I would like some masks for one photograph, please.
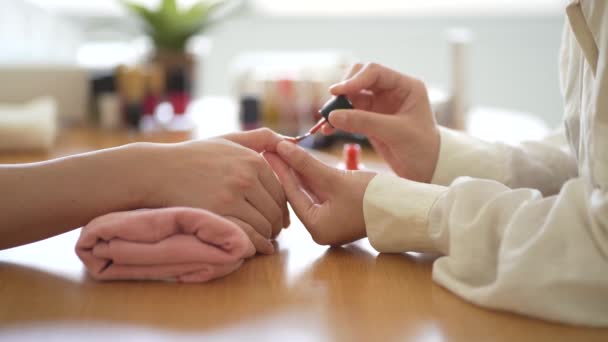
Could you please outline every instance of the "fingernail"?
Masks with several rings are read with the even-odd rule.
[[[295,151],[296,147],[293,143],[285,141],[283,141],[278,144],[277,149],[278,153],[282,156],[285,156],[290,153],[294,151]]]
[[[273,254],[275,251],[274,245],[269,241],[267,241],[267,245],[266,245],[264,253],[267,254]]]
[[[291,221],[289,215],[288,215],[285,220],[284,224],[284,228],[286,229],[290,227],[291,223]]]
[[[336,110],[331,112],[328,118],[329,122],[333,125],[337,125],[340,126],[344,121],[345,117],[345,113],[341,110]]]

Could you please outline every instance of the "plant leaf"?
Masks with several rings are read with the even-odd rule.
[[[177,16],[178,12],[177,0],[162,0],[159,10],[159,12],[168,17],[173,17]]]
[[[156,13],[152,11],[146,7],[140,4],[125,0],[119,0],[119,2],[123,4],[130,12],[138,16],[140,20],[144,23],[146,31],[150,31],[154,29],[157,25],[158,19]]]
[[[146,30],[158,48],[173,50],[183,50],[189,38],[202,30],[207,28],[210,24],[210,18],[212,14],[228,2],[230,0],[203,0],[199,1],[190,7],[184,10],[178,8],[176,0],[162,0],[159,7],[154,10],[149,9],[144,6],[135,3],[129,0],[118,0],[132,12],[139,16],[146,25]]]
[[[179,24],[181,32],[191,32],[191,34],[195,34],[200,31],[209,26],[211,15],[227,3],[227,1],[217,0],[200,1],[185,11],[181,17],[182,19]]]

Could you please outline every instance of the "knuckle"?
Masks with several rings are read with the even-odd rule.
[[[278,203],[275,204],[277,205],[272,205],[270,208],[272,219],[275,224],[280,224],[282,217],[283,212],[282,211],[280,208]]]
[[[417,94],[422,98],[427,100],[428,102],[428,92],[427,87],[425,82],[419,79],[416,79],[416,83],[415,83]]]
[[[261,127],[261,131],[265,133],[265,134],[274,135],[274,131],[267,127],[263,127],[262,129]]]
[[[256,183],[256,178],[250,173],[242,173],[240,174],[234,178],[233,183],[234,187],[239,190],[246,190],[250,189],[254,187]]]
[[[415,86],[421,91],[426,92],[426,84],[423,80],[416,78],[415,77],[414,82]]]
[[[357,62],[358,63],[354,63],[351,67],[350,70],[351,72],[354,71],[360,70],[364,65],[363,63]]]
[[[261,154],[251,151],[246,158],[248,164],[252,166],[254,169],[258,170],[266,166],[267,163]]]
[[[274,132],[270,129],[266,127],[265,127],[257,129],[257,130],[259,133],[261,135],[265,138],[270,138],[274,136]]]
[[[237,200],[237,195],[233,192],[229,190],[225,190],[221,192],[217,195],[218,199],[223,206],[231,206],[235,204]]]
[[[374,72],[380,69],[381,68],[380,64],[374,62],[370,62],[366,64],[365,68],[371,72]]]

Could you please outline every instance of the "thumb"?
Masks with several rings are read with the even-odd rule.
[[[350,110],[336,110],[331,112],[328,120],[333,127],[352,133],[362,134],[375,137],[382,138],[392,134],[397,127],[394,116],[361,110],[355,109]]]

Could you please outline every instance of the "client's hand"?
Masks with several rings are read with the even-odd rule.
[[[161,207],[186,206],[206,209],[223,216],[238,224],[249,236],[259,252],[271,253],[275,250],[269,239],[277,235],[282,228],[289,225],[289,214],[283,189],[272,170],[260,153],[266,150],[273,151],[282,137],[267,129],[260,130],[232,134],[219,138],[166,145],[152,145],[155,164],[148,166],[157,170],[143,171],[158,179],[151,180],[147,200],[146,207]]]

